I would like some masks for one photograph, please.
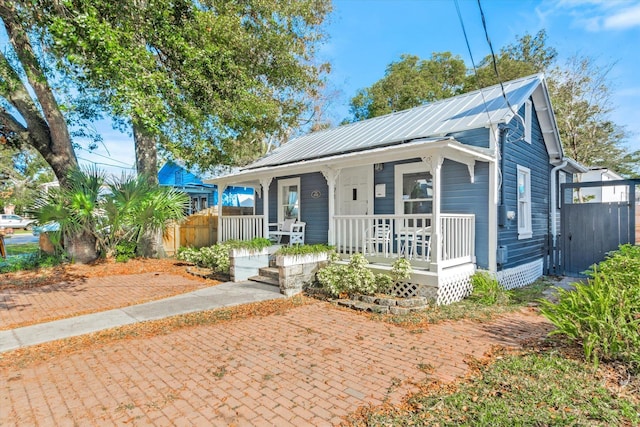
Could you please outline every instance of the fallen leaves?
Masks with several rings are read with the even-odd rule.
[[[303,296],[296,296],[291,298],[253,303],[227,308],[190,313],[153,321],[138,323],[79,336],[28,347],[0,354],[0,368],[22,368],[31,364],[46,361],[52,358],[74,353],[122,340],[137,339],[168,334],[179,329],[197,326],[210,325],[253,317],[262,317],[273,315],[283,314],[294,308],[318,302]]]

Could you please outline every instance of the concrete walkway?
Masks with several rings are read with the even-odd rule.
[[[223,284],[201,289],[188,293],[152,302],[54,321],[2,331],[0,331],[0,353],[28,346],[70,337],[82,335],[138,322],[150,321],[187,313],[239,305],[249,303],[284,298],[277,287],[254,282],[245,282],[237,283],[229,282]]]

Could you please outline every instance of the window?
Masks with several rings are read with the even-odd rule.
[[[278,180],[278,222],[282,222],[287,219],[295,219],[300,220],[300,180],[299,178]]]
[[[396,214],[419,214],[423,213],[428,214],[432,213],[432,199],[433,195],[432,176],[425,163],[413,163],[407,164],[397,165],[395,169]]]
[[[518,239],[532,238],[531,196],[531,188],[530,169],[521,166],[517,166],[517,210],[518,232]]]
[[[525,101],[524,136],[524,141],[528,143],[532,143],[532,102],[529,100]]]

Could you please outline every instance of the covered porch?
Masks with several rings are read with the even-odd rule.
[[[219,178],[214,182],[223,188],[228,185],[254,186],[259,204],[252,215],[219,217],[218,234],[219,241],[234,239],[247,240],[256,237],[274,236],[275,226],[288,217],[307,224],[307,243],[327,243],[335,247],[337,252],[346,258],[357,252],[363,253],[372,264],[390,265],[399,256],[410,260],[414,268],[437,275],[445,269],[476,264],[476,216],[472,201],[456,212],[456,204],[446,203],[448,191],[447,176],[442,176],[443,163],[455,164],[456,180],[474,184],[476,162],[488,164],[482,171],[489,177],[487,186],[491,187],[495,160],[488,149],[468,146],[450,138],[417,140],[398,146],[380,148],[291,164],[246,170],[232,176]],[[308,238],[310,226],[316,225],[304,203],[318,195],[314,193],[322,193],[323,201],[321,208],[315,205],[314,210],[323,210],[325,228],[322,241],[310,242]],[[311,192],[296,177],[316,173],[325,188],[320,188],[316,181]],[[422,194],[408,194],[402,183],[412,179],[427,188]],[[483,211],[491,211],[490,187],[480,201]],[[387,168],[387,183],[381,186],[379,182],[383,173],[373,176],[381,168]],[[353,177],[368,174],[372,175],[370,180],[354,181]],[[424,210],[417,209],[417,205],[429,207]]]

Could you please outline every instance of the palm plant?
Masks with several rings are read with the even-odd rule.
[[[31,212],[40,224],[55,222],[60,223],[61,247],[68,252],[73,261],[84,263],[95,260],[99,255],[110,257],[114,256],[119,245],[125,243],[135,243],[138,254],[148,256],[154,248],[162,247],[162,234],[169,220],[182,220],[189,199],[186,194],[151,183],[144,175],[136,177],[124,175],[118,180],[114,180],[107,184],[105,191],[101,191],[105,183],[104,173],[94,168],[75,170],[69,175],[67,187],[51,190],[40,198]]]
[[[190,199],[186,194],[175,190],[150,183],[146,176],[141,175],[137,177],[122,176],[120,180],[109,184],[110,194],[105,203],[105,212],[109,218],[111,229],[109,234],[111,242],[120,241],[130,241],[135,242],[138,254],[145,256],[154,255],[162,245],[161,237],[169,220],[179,220],[183,218]]]
[[[104,180],[104,174],[95,168],[89,168],[84,170],[76,169],[70,172],[66,186],[51,189],[36,201],[30,213],[42,224],[55,222],[59,223],[60,245],[66,250],[73,261],[83,263],[91,262],[98,257],[97,232],[102,216],[100,210],[100,190]]]

